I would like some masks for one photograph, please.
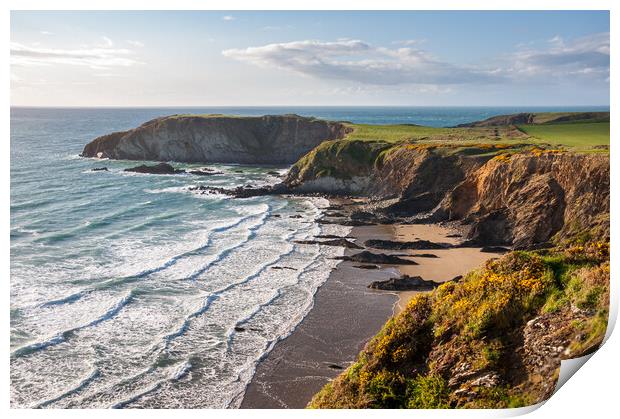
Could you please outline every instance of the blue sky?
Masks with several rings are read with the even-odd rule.
[[[473,12],[283,12],[197,11],[41,12],[11,12],[11,105],[36,106],[202,106],[283,105],[609,105],[609,12]]]

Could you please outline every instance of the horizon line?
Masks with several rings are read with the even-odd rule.
[[[454,108],[500,108],[529,107],[533,108],[548,107],[568,108],[573,107],[589,107],[610,108],[610,104],[587,104],[569,105],[553,104],[533,105],[516,104],[514,105],[131,105],[127,106],[107,105],[10,105],[10,109],[17,108],[56,109],[136,109],[164,109],[219,108],[284,108],[288,107],[293,108],[445,108],[449,107]]]

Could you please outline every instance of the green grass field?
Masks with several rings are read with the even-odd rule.
[[[347,136],[347,139],[356,140],[382,140],[388,142],[396,142],[410,140],[418,140],[425,137],[449,133],[452,129],[444,128],[437,128],[413,125],[380,125],[358,124],[354,124],[350,126],[355,130]]]
[[[517,130],[514,126],[500,127],[460,128],[439,128],[411,125],[380,125],[350,124],[354,131],[347,135],[346,140],[377,141],[392,143],[422,143],[453,144],[458,146],[462,144],[504,144],[516,146],[523,146],[529,144],[535,145],[545,148],[560,148],[578,152],[608,152],[608,147],[610,143],[610,127],[609,122],[568,122],[570,123],[520,125]]]
[[[527,125],[519,126],[519,129],[531,137],[534,143],[548,143],[557,146],[562,146],[583,151],[591,149],[598,146],[609,146],[610,142],[610,126],[609,122],[601,122],[597,123],[579,123],[557,124]]]
[[[468,141],[487,140],[493,138],[498,140],[506,136],[508,130],[504,127],[492,128],[439,128],[415,125],[384,125],[350,124],[354,131],[347,135],[346,139],[367,141],[372,140],[379,140],[392,143],[412,141],[418,142],[433,141]]]

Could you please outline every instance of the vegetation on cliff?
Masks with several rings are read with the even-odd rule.
[[[554,249],[529,252],[512,252],[498,260],[492,260],[481,269],[470,273],[458,283],[447,282],[432,292],[417,295],[400,314],[390,320],[359,355],[355,363],[316,395],[308,406],[315,408],[434,408],[463,407],[490,408],[517,407],[540,402],[553,393],[561,359],[580,356],[598,348],[606,331],[609,302],[609,241],[586,241],[574,241]]]
[[[608,148],[610,139],[610,126],[609,122],[586,123],[575,123],[529,125],[521,125],[517,127],[533,139],[536,139],[535,143],[539,144],[550,143],[548,144],[558,145],[579,151],[601,151],[608,152]]]
[[[368,176],[376,169],[380,169],[390,155],[402,149],[427,150],[444,156],[449,155],[466,157],[491,158],[497,156],[504,160],[517,153],[539,155],[551,153],[608,153],[610,136],[609,113],[541,113],[535,114],[535,121],[527,124],[495,126],[474,125],[467,127],[437,128],[415,125],[385,125],[347,124],[348,132],[342,140],[324,141],[296,162],[289,173],[288,182],[294,184],[323,177],[350,179],[356,176]]]

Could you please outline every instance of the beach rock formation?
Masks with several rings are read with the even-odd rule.
[[[446,249],[452,247],[450,244],[444,243],[437,243],[426,240],[402,241],[397,241],[377,239],[369,239],[364,242],[365,246],[378,249],[395,250],[427,250]],[[425,256],[428,257],[435,257],[435,255]]]
[[[187,172],[194,175],[202,176],[206,176],[219,175],[224,174],[223,172],[215,170],[216,169],[206,168],[202,168],[198,169],[190,170]]]
[[[317,244],[322,245],[343,247],[351,249],[361,249],[364,248],[351,241],[344,238],[336,238],[338,239],[320,240],[297,240],[293,242],[300,244]]]
[[[442,284],[431,280],[425,280],[419,276],[413,276],[403,275],[403,276],[382,281],[374,281],[368,285],[369,288],[374,289],[394,291],[430,291]]]
[[[150,165],[142,165],[130,168],[124,169],[125,172],[131,172],[149,174],[181,174],[186,172],[182,169],[176,169],[172,166],[166,163],[159,163],[159,164],[148,166]]]
[[[348,261],[352,261],[367,264],[389,264],[412,265],[417,265],[417,262],[408,259],[404,259],[398,256],[383,254],[384,253],[378,254],[367,251],[363,251],[353,255],[348,255],[336,257],[335,259]]]
[[[288,192],[287,188],[282,184],[278,184],[273,186],[263,186],[257,187],[250,185],[246,185],[233,188],[212,187],[203,185],[191,186],[187,189],[196,193],[208,195],[211,194],[218,194],[230,196],[237,198],[249,198],[257,196],[283,194]]]
[[[285,115],[254,117],[241,117],[217,115],[174,115],[151,120],[134,129],[108,134],[97,138],[85,146],[81,156],[88,157],[135,160],[173,161],[193,163],[205,163],[209,162],[255,164],[291,164],[323,141],[343,138],[348,129],[344,124],[293,115]]]

